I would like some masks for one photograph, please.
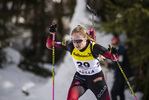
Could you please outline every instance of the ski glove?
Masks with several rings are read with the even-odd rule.
[[[55,24],[52,24],[49,28],[49,32],[51,33],[55,33],[56,32],[57,24],[53,23]]]
[[[117,61],[118,57],[118,50],[116,48],[112,47],[111,49],[109,48],[107,49],[111,52],[112,56],[111,58],[113,61]],[[114,57],[114,55],[115,55],[115,56]]]
[[[114,55],[112,54],[117,55],[118,51],[116,48],[112,47],[111,50],[109,47],[108,50],[112,53],[110,54]]]

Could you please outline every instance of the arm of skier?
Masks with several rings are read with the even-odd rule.
[[[67,41],[63,41],[61,42],[54,42],[55,49],[58,50],[67,50],[66,45]],[[53,45],[53,36],[54,35],[50,34],[47,39],[46,46],[48,49],[52,49]]]
[[[108,50],[104,47],[98,44],[95,44],[93,48],[93,53],[98,56],[100,55],[98,54],[100,54],[105,57],[112,60],[113,61],[115,61],[115,59],[111,53],[112,52],[108,52],[110,51]],[[118,56],[115,57],[118,58]]]
[[[56,32],[57,26],[57,25],[54,20],[52,23],[52,25],[50,25],[49,30],[49,35],[47,39],[46,46],[48,49],[52,49],[53,45],[53,35],[54,37]],[[66,45],[66,41],[60,42],[55,42],[54,40],[54,45],[55,49],[66,50],[67,50]]]

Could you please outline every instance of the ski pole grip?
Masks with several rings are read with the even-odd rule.
[[[112,49],[110,45],[108,45],[110,50],[111,53],[111,49]]]
[[[91,27],[90,31],[90,35],[92,39],[96,40],[95,33],[95,32]]]
[[[93,13],[96,17],[97,13],[93,8],[92,10],[88,4],[87,7],[90,11],[92,13]]]
[[[55,26],[55,28],[56,28],[56,24],[55,24],[55,21],[52,21],[52,25]],[[55,40],[55,32],[53,33],[53,40]],[[56,29],[55,30],[56,30]]]
[[[112,54],[112,56],[113,56],[115,61],[119,60],[118,59],[115,54]],[[108,45],[110,49],[110,52],[112,52],[112,47],[109,45]]]

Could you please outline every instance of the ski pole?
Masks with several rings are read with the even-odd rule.
[[[92,14],[92,20],[93,32],[93,38],[95,39],[94,26],[94,14],[96,17],[97,14],[95,10],[90,8],[88,4],[87,7],[89,9]]]
[[[52,85],[53,83],[52,94],[52,100],[54,100],[54,81],[55,71],[54,73],[55,69],[55,64],[54,66],[55,62],[55,48],[54,44],[55,40],[55,32],[53,32],[53,46],[52,51],[53,49],[52,56],[52,62],[53,70],[52,74],[53,76],[53,80]],[[53,20],[52,25],[55,25],[55,21],[54,22]]]
[[[138,100],[129,82],[128,79],[125,74],[120,64],[119,65],[118,59],[117,59],[115,54],[113,54],[113,56],[117,63],[119,67],[119,68],[123,75],[126,81],[126,82],[128,85],[130,89],[136,100]],[[108,45],[110,49],[110,53],[112,48],[110,45]]]

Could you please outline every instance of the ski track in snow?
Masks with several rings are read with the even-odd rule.
[[[7,48],[10,53],[8,54],[8,58],[15,59],[11,61],[15,63],[6,64],[6,66],[4,69],[0,69],[0,100],[52,100],[52,78],[44,78],[40,77],[28,72],[23,71],[17,67],[18,62],[20,61],[21,57],[16,51],[10,48]],[[68,91],[76,69],[75,68],[71,55],[67,52],[65,57],[64,58],[63,62],[62,62],[57,70],[55,77],[55,100],[66,100]],[[92,24],[90,20],[88,19],[91,19],[91,14],[88,12],[86,12],[86,4],[85,0],[77,0],[77,4],[75,10],[70,26],[71,30],[80,24],[84,26],[85,28],[89,28],[87,26]],[[108,48],[108,44],[110,44],[112,36],[111,34],[109,35],[104,35],[104,33],[98,34],[98,32],[96,32],[96,34],[97,42],[102,45]],[[78,100],[96,100],[96,99],[93,93],[89,90],[87,90],[87,92]],[[111,89],[113,80],[113,76],[112,71],[107,73],[107,84],[110,91]],[[125,89],[125,94],[126,100],[135,100],[129,89]],[[141,100],[142,94],[138,92],[137,91],[136,95],[138,98],[138,100]],[[30,95],[28,96],[27,96],[20,91],[23,91],[21,90],[28,91]],[[50,64],[49,67],[53,67]],[[104,73],[104,69],[103,67],[103,71]],[[99,19],[97,18],[96,18],[94,19]],[[48,66],[47,63],[46,66]]]

